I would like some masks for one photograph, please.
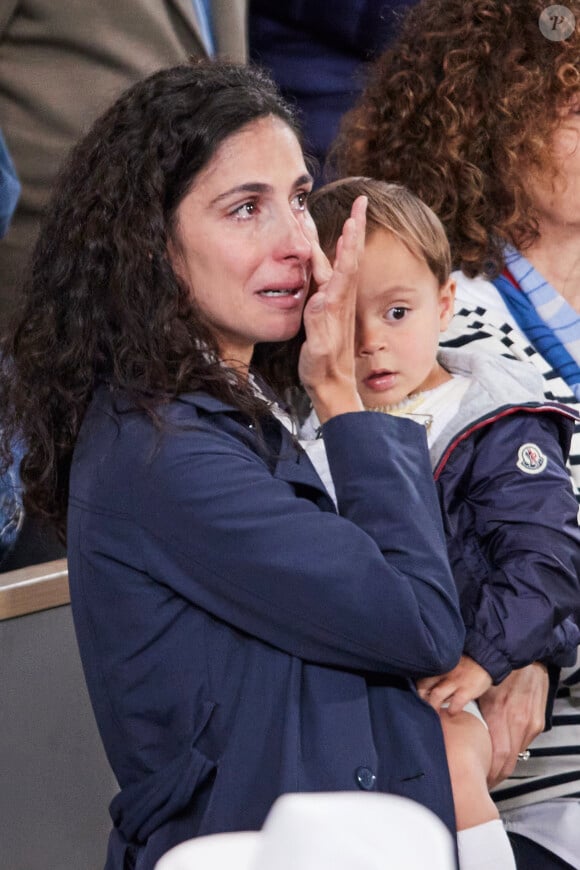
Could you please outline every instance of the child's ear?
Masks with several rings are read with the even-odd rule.
[[[456,282],[450,277],[445,284],[439,289],[439,305],[440,327],[440,331],[443,332],[447,329],[454,313],[454,304],[456,288]]]

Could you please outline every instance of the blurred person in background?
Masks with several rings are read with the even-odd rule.
[[[24,517],[18,469],[22,451],[17,441],[13,441],[14,454],[12,463],[0,480],[0,565],[3,565],[6,556],[12,549],[20,532]],[[7,231],[20,194],[20,186],[12,160],[0,129],[0,238],[4,237]]]
[[[226,55],[243,62],[246,57],[246,0],[168,0],[160,3],[138,0],[4,0],[0,6],[0,120],[23,189],[8,235],[0,244],[0,331],[13,307],[21,274],[38,232],[39,223],[60,165],[70,148],[104,108],[126,87],[157,69],[187,60],[188,56]]]
[[[378,55],[395,35],[402,12],[416,0],[335,0],[331,3],[306,3],[299,0],[249,0],[249,51],[252,59],[269,69],[285,96],[299,111],[305,133],[306,152],[317,160],[317,181],[322,176],[327,150],[337,132],[340,118],[353,105],[363,86],[363,71],[367,63]]]

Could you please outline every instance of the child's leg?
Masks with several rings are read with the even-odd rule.
[[[462,830],[499,818],[499,812],[489,793],[487,782],[487,776],[491,764],[492,752],[490,735],[485,725],[474,715],[466,711],[450,716],[446,709],[441,709],[441,718],[454,799],[457,829]]]
[[[464,711],[452,717],[443,708],[441,716],[452,786],[457,823],[460,870],[515,870],[515,862],[512,850],[497,809],[488,791],[487,779],[492,753],[490,736],[486,726],[476,716]]]

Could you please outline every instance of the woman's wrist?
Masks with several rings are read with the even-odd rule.
[[[364,411],[364,406],[360,397],[357,391],[350,388],[345,388],[339,389],[335,389],[321,393],[320,391],[308,393],[315,411],[321,424],[323,424],[333,417],[346,413]]]

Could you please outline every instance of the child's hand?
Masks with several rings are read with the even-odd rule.
[[[322,423],[339,413],[364,409],[357,390],[354,368],[354,335],[358,266],[364,248],[365,230],[366,197],[359,197],[353,204],[351,216],[345,223],[342,235],[337,244],[335,260],[332,268],[321,250],[314,232],[308,234],[312,247],[312,273],[317,289],[307,302],[304,312],[306,339],[301,351],[298,374]]]
[[[492,679],[488,672],[470,657],[463,655],[455,668],[445,675],[423,678],[417,681],[418,692],[421,697],[438,711],[445,702],[449,702],[448,711],[451,715],[459,713],[469,701],[476,699],[488,690],[492,684]]]

